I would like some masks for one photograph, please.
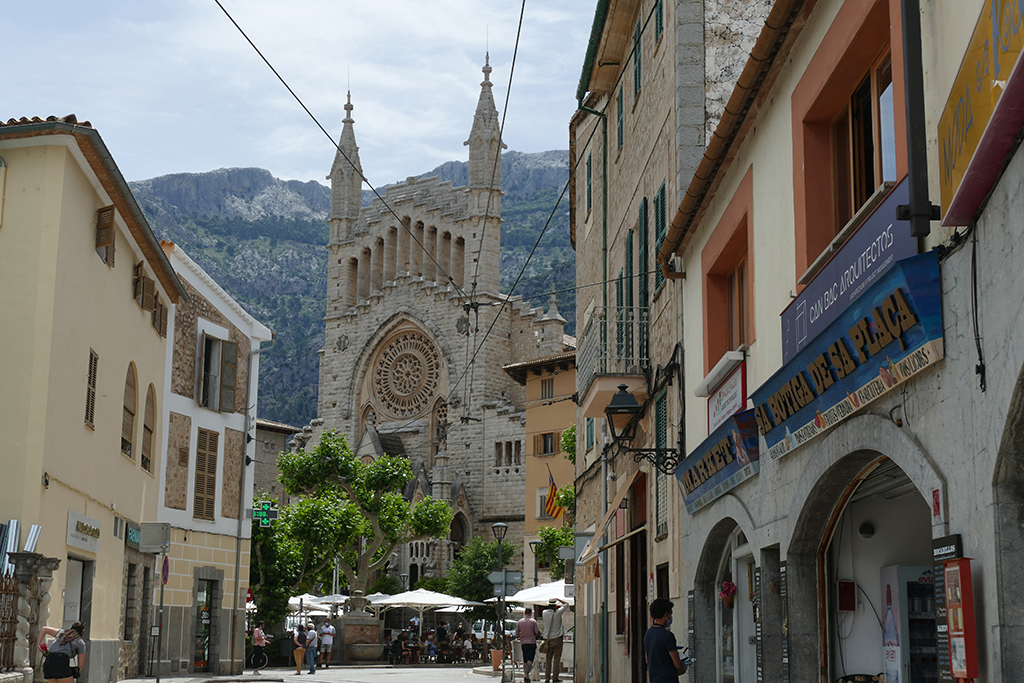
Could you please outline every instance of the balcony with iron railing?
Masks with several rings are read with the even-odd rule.
[[[644,381],[649,364],[649,348],[650,332],[648,307],[597,307],[591,315],[578,342],[577,368],[579,404],[584,407],[584,415],[588,417],[603,417],[603,410],[617,389],[618,384],[627,384],[631,393],[645,390]]]

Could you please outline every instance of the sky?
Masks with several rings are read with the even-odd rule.
[[[203,172],[226,167],[262,167],[281,179],[325,181],[336,151],[213,0],[53,0],[3,3],[1,23],[7,55],[20,55],[21,65],[0,67],[0,119],[73,114],[97,128],[126,180],[139,180],[177,172]],[[364,173],[377,186],[426,172],[446,161],[467,159],[466,141],[480,90],[484,54],[489,48],[496,105],[504,113],[521,3],[511,0],[220,0],[336,142],[341,132],[346,90],[351,89],[357,141]],[[533,152],[568,148],[568,129],[596,2],[592,0],[527,0],[503,137],[510,150]]]

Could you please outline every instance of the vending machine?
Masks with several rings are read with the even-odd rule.
[[[934,577],[931,567],[901,566],[895,565],[881,569],[881,595],[883,652],[885,683],[938,683],[938,663],[934,603]]]

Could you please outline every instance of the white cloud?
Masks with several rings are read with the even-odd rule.
[[[74,113],[98,127],[127,179],[140,179],[173,172],[207,170],[228,166],[261,166],[281,177],[323,181],[334,155],[333,148],[212,0],[155,0],[143,3],[128,0],[82,3],[60,0],[46,3],[19,3],[5,9],[5,48],[25,60],[26,67],[0,69],[0,118]],[[330,0],[222,0],[229,11],[335,139],[340,134],[346,90],[351,87],[361,161],[371,183],[384,184],[427,171],[448,159],[462,158],[478,96],[484,50],[490,49],[495,100],[503,108],[521,4],[507,0],[380,0],[374,3]],[[549,0],[527,4],[505,131],[508,147],[528,152],[566,147],[568,126],[595,3],[583,0]]]

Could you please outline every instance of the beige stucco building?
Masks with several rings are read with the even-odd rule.
[[[148,622],[152,615],[151,588],[155,584],[154,559],[138,552],[138,524],[157,519],[163,458],[159,446],[167,430],[163,409],[166,383],[167,311],[185,293],[102,140],[92,125],[69,118],[12,120],[0,126],[0,347],[5,351],[0,366],[0,432],[5,436],[0,455],[0,519],[21,522],[20,550],[27,542],[31,525],[41,526],[36,552],[60,560],[51,591],[49,626],[59,627],[80,620],[87,622],[88,658],[82,681],[96,682],[138,676],[147,660]]]

